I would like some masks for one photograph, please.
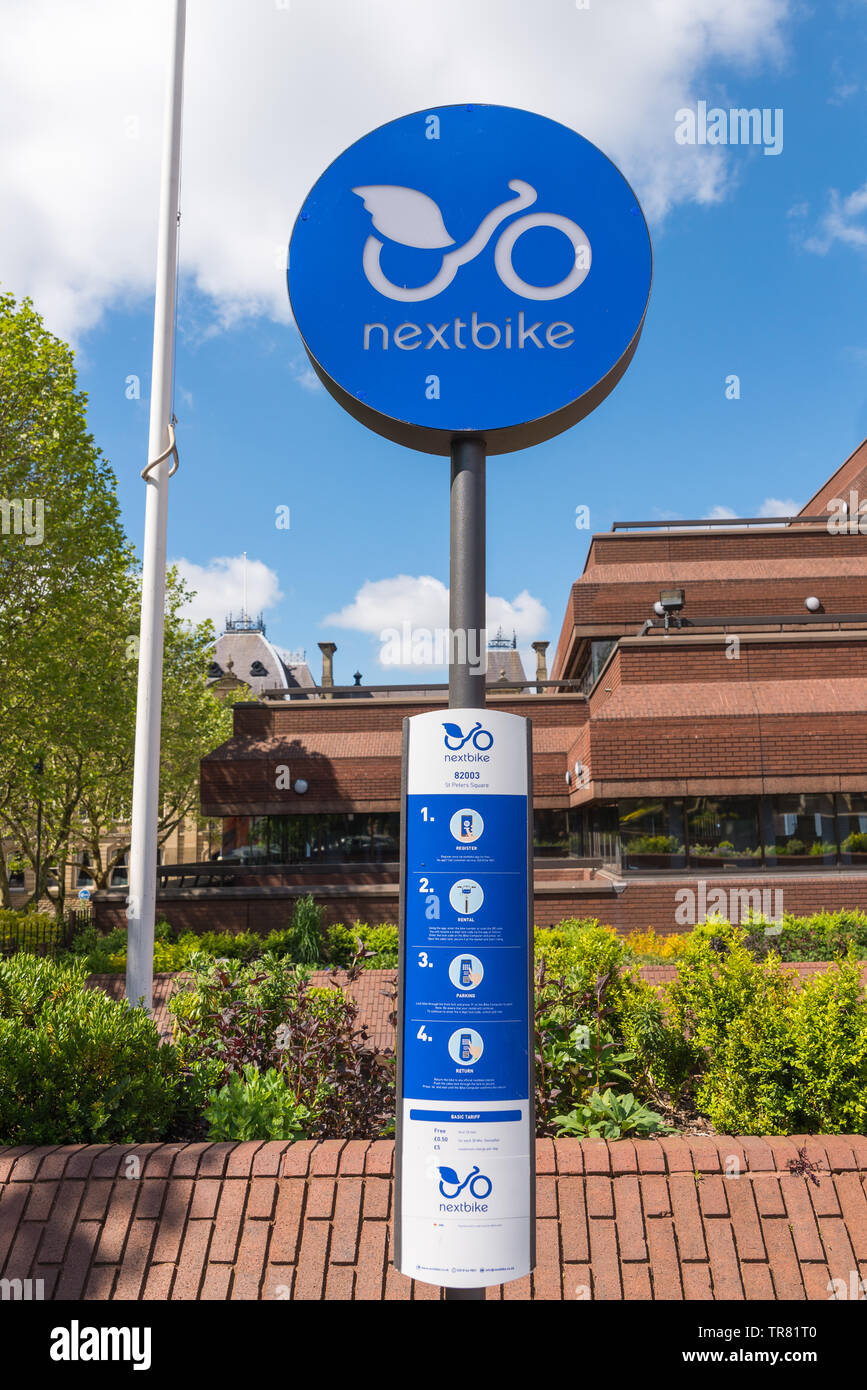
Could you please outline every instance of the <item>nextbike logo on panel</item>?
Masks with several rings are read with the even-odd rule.
[[[601,151],[575,131],[532,112],[506,107],[460,104],[409,114],[369,132],[342,153],[319,177],[300,209],[291,238],[286,277],[295,321],[319,377],[346,410],[379,433],[421,452],[449,455],[454,434],[482,434],[490,454],[522,449],[558,433],[590,411],[613,389],[635,351],[650,293],[652,254],[647,224],[629,183]]]
[[[477,721],[466,734],[457,723],[444,722],[444,746],[450,753],[444,756],[444,760],[450,762],[488,763],[490,759],[486,753],[493,745],[493,735],[482,727],[481,721]],[[477,753],[460,752],[470,742]]]
[[[588,237],[578,224],[561,214],[539,211],[519,217],[513,217],[537,201],[537,189],[521,179],[510,179],[508,185],[515,196],[490,210],[465,244],[443,254],[439,270],[431,280],[419,286],[397,285],[385,275],[380,261],[385,242],[371,233],[363,244],[362,267],[367,282],[384,298],[405,303],[430,301],[453,283],[461,267],[483,255],[496,229],[508,222],[495,243],[492,266],[502,284],[516,295],[529,300],[552,301],[570,294],[583,283],[591,268],[592,253]],[[574,325],[564,320],[527,322],[523,309],[499,322],[481,319],[477,309],[468,309],[466,318],[420,324],[409,320],[393,326],[383,322],[364,323],[363,350],[393,345],[403,351],[434,348],[491,350],[498,347],[523,349],[527,344],[564,350],[574,345]],[[351,191],[361,198],[376,230],[397,246],[429,250],[455,245],[436,200],[420,190],[398,184],[356,185]],[[513,252],[521,236],[535,228],[550,228],[563,234],[571,244],[572,264],[567,275],[552,285],[536,285],[521,277],[514,268]],[[468,329],[468,342],[461,334]]]

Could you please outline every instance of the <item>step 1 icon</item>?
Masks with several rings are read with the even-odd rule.
[[[470,843],[479,839],[484,829],[483,817],[476,811],[470,808],[462,808],[453,814],[450,820],[450,830],[453,838],[463,843]]]

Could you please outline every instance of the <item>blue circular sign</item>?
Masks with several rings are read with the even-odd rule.
[[[600,150],[573,130],[537,114],[501,106],[456,105],[406,115],[369,133],[341,154],[320,177],[305,202],[290,239],[287,279],[293,314],[315,371],[342,406],[374,431],[421,451],[446,455],[456,434],[483,434],[490,454],[537,444],[569,427],[601,403],[627,368],[641,333],[650,291],[653,252],[645,219],[630,185]]]

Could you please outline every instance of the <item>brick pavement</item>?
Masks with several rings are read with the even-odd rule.
[[[338,1141],[0,1148],[0,1279],[43,1280],[46,1299],[123,1300],[398,1300],[440,1298],[439,1288],[411,1282],[390,1265],[393,1145],[387,1141]],[[532,1276],[488,1291],[488,1298],[560,1300],[829,1300],[833,1280],[867,1282],[867,1136],[787,1138],[669,1137],[654,1141],[544,1140],[537,1141],[537,1268]],[[820,1166],[817,1186],[787,1167],[801,1144]]]

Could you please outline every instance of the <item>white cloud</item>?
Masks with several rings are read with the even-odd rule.
[[[748,515],[754,515],[761,518],[783,516],[787,517],[795,515],[800,511],[801,504],[791,499],[783,499],[772,497],[766,497],[756,512]],[[717,504],[706,513],[703,519],[714,520],[739,519],[739,513],[732,508],[724,504]]]
[[[322,619],[322,626],[349,629],[368,634],[377,644],[379,664],[393,671],[398,666],[433,664],[419,660],[429,651],[432,655],[437,650],[434,643],[426,645],[418,634],[444,632],[448,629],[449,592],[447,586],[433,576],[413,576],[400,574],[390,578],[365,582],[357,592],[352,602]],[[550,616],[543,604],[525,589],[513,599],[488,594],[486,598],[487,629],[490,637],[501,627],[508,638],[514,631],[519,644],[524,644],[524,664],[529,674],[535,673],[535,656],[531,669],[527,665],[528,643],[544,635]],[[389,646],[389,660],[383,660],[383,642],[388,642],[389,633],[407,634],[407,661],[394,660],[395,646]]]
[[[184,558],[168,561],[176,566],[181,576],[196,594],[184,610],[184,617],[193,623],[211,619],[219,636],[229,612],[239,617],[243,608],[244,580],[244,556],[212,558],[207,565],[199,565]],[[254,616],[271,608],[283,598],[277,573],[262,562],[246,558],[247,613]]]
[[[867,252],[867,182],[858,189],[842,198],[838,190],[831,188],[829,196],[829,208],[822,218],[816,234],[806,239],[803,244],[806,250],[824,256],[836,242]]]
[[[324,389],[320,380],[310,365],[309,360],[305,358],[293,358],[289,364],[289,370],[294,380],[304,389],[311,392],[321,391]]]
[[[758,513],[759,517],[789,517],[797,515],[800,511],[802,504],[792,499],[781,499],[773,497],[767,497],[761,505]]]
[[[778,61],[791,0],[606,0],[582,11],[566,0],[364,0],[294,0],[286,7],[267,0],[191,0],[188,11],[180,252],[185,279],[211,298],[214,328],[226,328],[248,313],[289,321],[282,255],[301,200],[327,163],[366,131],[409,110],[468,99],[532,108],[578,129],[619,163],[655,222],[678,202],[714,202],[728,189],[731,156],[726,147],[682,147],[674,140],[675,111],[714,94],[707,74],[715,62],[743,70]],[[5,0],[0,69],[0,180],[4,202],[0,247],[4,286],[19,296],[30,293],[53,331],[79,338],[111,306],[152,293],[164,83],[168,53],[169,9],[166,0],[81,0],[63,6],[48,0]]]

